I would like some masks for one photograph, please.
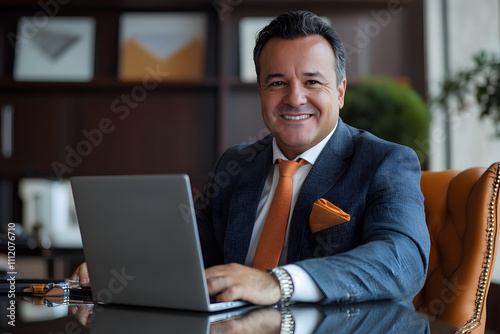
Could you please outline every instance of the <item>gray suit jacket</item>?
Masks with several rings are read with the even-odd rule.
[[[423,285],[427,271],[430,242],[425,220],[422,194],[420,188],[420,166],[416,154],[409,148],[382,140],[364,131],[348,126],[340,118],[337,129],[319,156],[303,184],[291,219],[287,263],[293,263],[305,269],[325,295],[323,303],[348,302],[387,299],[394,299],[410,301]],[[272,164],[272,137],[268,136],[252,145],[241,145],[230,148],[220,158],[203,194],[196,203],[197,219],[205,266],[234,262],[243,264],[247,253],[256,217],[257,208],[268,172]],[[326,199],[350,215],[350,221],[312,233],[309,224],[309,218],[313,205],[320,198]]]

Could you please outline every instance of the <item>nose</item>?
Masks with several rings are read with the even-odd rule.
[[[288,105],[294,108],[295,108],[306,103],[307,101],[306,93],[305,89],[301,84],[297,83],[291,83],[289,85],[283,102]]]

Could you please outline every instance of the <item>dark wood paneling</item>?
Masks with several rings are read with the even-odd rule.
[[[63,96],[59,94],[46,95],[35,92],[30,92],[28,97],[25,92],[11,93],[7,95],[0,94],[0,105],[9,104],[13,106],[14,113],[13,122],[13,156],[9,159],[0,158],[1,163],[0,168],[0,175],[9,176],[30,175],[44,173],[50,173],[50,163],[59,157],[60,149],[59,142],[64,137],[65,127],[64,119],[61,114],[62,108],[61,100]]]
[[[74,175],[91,174],[140,174],[163,173],[188,173],[198,185],[207,178],[208,172],[213,166],[215,155],[215,97],[213,89],[185,90],[178,89],[150,91],[144,96],[134,94],[135,85],[130,92],[107,92],[106,94],[94,93],[76,98],[72,101],[71,113],[74,120],[69,142],[65,147],[78,148],[80,152],[89,141],[89,137],[93,138],[94,143],[91,151],[74,170]],[[124,103],[123,94],[130,96]]]

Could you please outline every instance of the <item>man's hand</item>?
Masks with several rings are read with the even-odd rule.
[[[84,262],[77,268],[71,277],[71,280],[78,280],[80,283],[80,285],[86,284],[90,283],[90,279],[89,276],[86,262]]]
[[[281,297],[281,292],[279,284],[275,278],[265,271],[233,263],[234,264],[220,265],[211,267],[205,270],[208,288],[210,295],[216,295],[216,301],[221,302],[239,300],[243,300],[258,305],[271,305],[277,303]]]

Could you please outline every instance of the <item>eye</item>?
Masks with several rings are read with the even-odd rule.
[[[282,81],[275,81],[277,82],[273,82],[269,85],[272,86],[281,86],[285,83]]]
[[[307,83],[311,85],[317,84],[321,83],[315,80],[308,80]]]

